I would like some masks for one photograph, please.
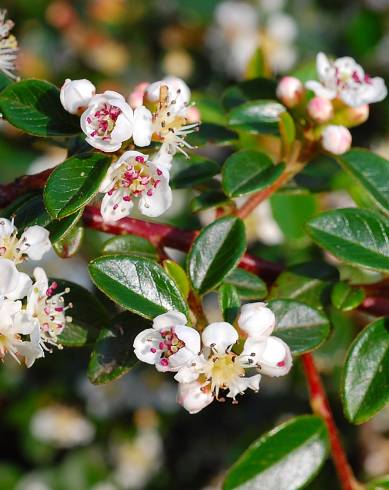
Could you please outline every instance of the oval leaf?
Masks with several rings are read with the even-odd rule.
[[[223,126],[218,124],[205,122],[200,125],[199,130],[188,135],[187,140],[191,145],[196,146],[203,146],[207,144],[225,145],[229,145],[235,142],[239,139],[237,133]]]
[[[339,282],[335,284],[331,292],[331,299],[333,306],[343,311],[350,311],[358,307],[362,303],[365,298],[365,293],[363,288],[359,287],[353,287],[345,282]]]
[[[131,234],[127,234],[129,235],[116,236],[109,240],[105,242],[102,251],[103,254],[130,254],[156,259],[158,258],[158,253],[156,249],[148,239]]]
[[[389,401],[389,319],[379,319],[366,327],[355,339],[349,350],[344,368],[342,387],[344,413],[351,422],[359,424],[368,420],[386,405]]]
[[[224,320],[232,324],[235,320],[239,311],[241,303],[237,290],[233,285],[229,284],[222,284],[219,290],[219,303],[221,311],[222,311]]]
[[[1,92],[0,97],[0,111],[5,119],[13,125],[29,134],[42,137],[67,136],[73,135],[81,132],[80,127],[79,118],[72,115],[65,111],[60,102],[60,91],[52,84],[42,80],[28,79],[10,85]]]
[[[233,217],[226,217],[218,220],[204,228],[193,243],[188,255],[188,273],[193,287],[200,295],[218,286],[223,279],[238,263],[246,248],[246,241],[244,224],[240,219]]]
[[[323,213],[308,222],[307,229],[313,240],[337,257],[342,260],[365,267],[389,272],[389,222],[383,217],[369,210],[356,208],[348,209],[340,209]]]
[[[259,77],[249,80],[245,80],[231,87],[227,88],[222,97],[222,102],[225,108],[229,110],[250,100],[263,99],[272,99],[276,97],[277,80]]]
[[[266,297],[267,293],[267,287],[264,281],[254,274],[245,270],[240,268],[236,268],[226,277],[224,278],[223,283],[229,284],[233,285],[236,289],[240,298],[247,300],[254,299],[258,300]]]
[[[268,306],[274,313],[276,317],[276,328],[273,334],[284,340],[289,346],[293,354],[302,354],[313,350],[319,347],[326,339],[330,331],[328,319],[321,312],[306,304],[291,300],[287,299],[283,300],[274,300],[269,302]]]
[[[157,263],[149,259],[126,255],[108,255],[93,260],[89,265],[89,269],[92,279],[98,288],[102,290],[107,296],[120,305],[146,318],[152,319],[156,316],[171,310],[176,310],[186,314],[188,313],[185,301],[175,283]]]
[[[71,157],[55,168],[48,180],[44,192],[44,198],[46,207],[50,214],[55,218],[62,218],[74,213],[85,205],[91,200],[98,191],[100,184],[107,172],[111,158],[101,154],[95,153],[88,153]]]
[[[174,280],[181,292],[184,298],[188,297],[190,290],[190,286],[188,278],[184,269],[177,263],[172,260],[168,259],[163,261],[163,266],[168,275]]]
[[[269,100],[258,100],[256,101],[248,102],[237,107],[232,110],[229,115],[229,124],[233,129],[237,129],[254,133],[262,133],[279,134],[279,126],[280,114],[285,111],[285,107],[275,101]]]
[[[292,419],[264,435],[252,444],[228,472],[223,486],[223,490],[249,490],[253,489],[274,490],[296,490],[302,488],[313,479],[322,465],[328,453],[328,440],[327,431],[323,421],[317,416],[301,416]]]
[[[252,150],[245,150],[232,154],[225,162],[223,168],[223,188],[226,194],[232,197],[237,197],[261,190],[272,184],[281,174],[285,168],[285,164],[274,165],[271,159],[264,153]]]
[[[48,227],[48,229],[50,232],[50,239],[53,244],[61,240],[72,231],[72,230],[76,225],[81,217],[82,213],[82,210],[81,210],[60,220],[52,221]]]
[[[173,169],[178,168],[179,170],[173,173],[170,184],[172,188],[181,188],[192,187],[205,182],[209,180],[220,172],[220,167],[216,162],[196,155],[191,155],[190,161],[182,155],[178,155],[174,157]]]

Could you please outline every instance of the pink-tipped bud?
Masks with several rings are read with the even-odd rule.
[[[346,127],[337,125],[329,125],[323,130],[322,135],[322,147],[327,151],[336,155],[340,155],[344,153],[349,150],[351,146],[352,138],[350,131]]]
[[[307,110],[308,114],[313,121],[320,124],[328,121],[332,118],[334,113],[333,108],[331,101],[323,97],[319,97],[317,96],[310,100],[307,106]]]
[[[300,103],[304,95],[304,89],[303,85],[300,80],[294,77],[289,76],[285,76],[279,81],[276,91],[276,95],[286,107],[290,108],[294,107]]]
[[[352,127],[357,126],[363,123],[368,119],[369,115],[369,105],[366,104],[358,107],[348,107],[342,110],[336,115],[335,120],[336,122],[346,126],[347,127]]]
[[[96,92],[95,86],[90,81],[86,79],[74,80],[66,79],[60,91],[60,100],[65,110],[72,114],[80,113],[83,110],[88,106],[89,102]]]
[[[128,101],[131,107],[134,109],[143,105],[143,101],[145,92],[150,83],[147,82],[143,82],[138,84],[134,87],[134,89],[130,94],[128,98]]]

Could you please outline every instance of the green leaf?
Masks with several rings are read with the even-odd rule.
[[[109,315],[94,295],[84,288],[74,283],[60,279],[55,279],[58,285],[57,291],[61,292],[68,288],[71,290],[64,296],[65,304],[72,303],[73,307],[66,312],[71,316],[72,321],[66,324],[65,328],[59,337],[60,342],[65,346],[72,347],[80,347],[95,340],[101,328],[109,323]]]
[[[369,194],[380,209],[387,214],[389,214],[389,161],[365,149],[360,149],[356,148],[338,157],[338,160],[345,169],[350,172]]]
[[[15,218],[15,224],[18,229],[22,230],[27,227],[35,225],[39,225],[44,227],[48,226],[52,219],[46,210],[43,200],[42,194],[35,194],[27,200],[22,203],[14,212]]]
[[[111,321],[109,326],[102,329],[92,352],[88,367],[88,377],[93,384],[102,384],[112,381],[125,374],[137,364],[138,360],[134,353],[133,342],[137,334],[144,329],[151,328],[153,324],[145,319],[128,312],[123,312]]]
[[[207,181],[220,172],[220,166],[215,162],[206,158],[196,155],[191,155],[191,159],[187,159],[182,155],[178,155],[174,157],[174,161],[173,165],[175,169],[178,166],[179,170],[174,172],[170,182],[171,188],[190,188]]]
[[[60,220],[56,220],[52,221],[48,227],[48,229],[50,232],[50,239],[53,244],[61,240],[68,234],[69,234],[76,225],[81,217],[82,213],[82,210],[81,210]]]
[[[368,325],[356,338],[350,348],[344,367],[342,386],[342,397],[344,413],[350,422],[357,424],[365,422],[371,418],[389,402],[389,318],[382,318]]]
[[[2,91],[7,87],[13,83],[14,83],[8,76],[3,73],[0,72],[0,91]]]
[[[74,213],[87,204],[94,196],[98,191],[101,182],[105,177],[111,161],[111,157],[97,153],[87,153],[80,155],[74,156],[66,160],[54,169],[47,182],[44,192],[44,198],[47,209],[54,218],[62,218]]]
[[[223,192],[214,190],[216,191],[210,190],[212,191],[206,191],[200,194],[194,198],[191,202],[191,207],[193,212],[197,212],[225,204],[230,201]]]
[[[306,229],[314,241],[340,259],[346,262],[369,268],[389,272],[389,222],[383,217],[369,210],[356,208],[346,208],[323,213],[309,221]]]
[[[246,241],[244,224],[240,219],[233,217],[226,217],[217,220],[203,229],[193,243],[187,258],[188,272],[193,287],[199,294],[203,294],[219,285],[225,276],[235,268],[246,249]]]
[[[274,79],[258,78],[243,81],[234,86],[227,88],[222,97],[222,102],[225,108],[229,110],[250,100],[263,99],[274,99],[276,96],[276,91],[277,83]]]
[[[131,234],[128,235],[116,236],[105,242],[103,246],[102,253],[105,254],[129,254],[136,255],[153,259],[158,259],[158,254],[157,250],[148,239]]]
[[[200,126],[199,131],[191,133],[187,138],[187,140],[191,145],[196,146],[203,146],[207,144],[225,145],[229,145],[236,142],[238,139],[237,133],[221,125],[213,123],[202,123]]]
[[[219,303],[221,311],[222,311],[224,320],[232,324],[235,320],[238,314],[241,304],[237,289],[233,285],[229,284],[222,284],[219,290]]]
[[[329,334],[330,329],[328,320],[324,314],[310,306],[303,303],[288,299],[283,299],[279,300],[273,300],[269,302],[268,307],[274,312],[276,319],[276,327],[274,334],[286,342],[289,346],[293,354],[300,354],[312,351],[317,348],[325,341]]]
[[[123,307],[140,315],[150,319],[169,310],[177,310],[187,315],[188,311],[185,301],[175,283],[158,264],[150,259],[126,255],[106,255],[93,260],[89,265],[89,269],[92,279],[96,285],[100,289],[111,299]]]
[[[188,278],[184,269],[177,263],[172,260],[168,259],[163,261],[163,266],[168,275],[172,278],[181,292],[184,298],[188,297],[190,290],[190,286]]]
[[[81,246],[84,235],[84,227],[77,225],[72,227],[68,233],[59,240],[53,244],[54,250],[60,258],[69,258],[73,256],[77,253]]]
[[[224,278],[223,283],[231,285],[235,287],[237,291],[240,298],[244,300],[257,300],[265,298],[267,294],[267,287],[265,282],[254,274],[245,270],[240,268],[236,268],[229,274]]]
[[[384,476],[367,483],[367,490],[384,490],[389,489],[389,474]]]
[[[28,79],[10,85],[1,92],[0,97],[0,111],[5,119],[14,126],[30,134],[41,137],[70,136],[80,132],[80,126],[79,119],[65,111],[60,102],[60,92],[55,86],[48,82],[42,80]]]
[[[223,182],[223,188],[226,194],[232,197],[237,197],[259,191],[268,187],[277,180],[285,168],[285,164],[274,165],[271,159],[264,153],[252,150],[243,150],[232,154],[225,162],[222,171]]]
[[[296,136],[296,129],[294,121],[290,113],[285,111],[280,114],[279,126],[279,130],[283,144],[286,149],[290,149],[291,146],[295,140]]]
[[[247,490],[251,489],[276,490],[297,490],[302,488],[313,479],[320,469],[328,454],[328,436],[324,422],[317,416],[300,416],[290,420],[262,436],[250,446],[228,472],[223,485],[223,490]]]
[[[343,311],[350,311],[358,307],[362,303],[365,298],[365,293],[363,288],[357,287],[352,287],[345,282],[338,282],[333,288],[331,292],[331,299],[333,306]]]
[[[286,110],[282,105],[275,101],[269,100],[258,100],[256,101],[252,101],[233,108],[229,114],[229,125],[234,129],[246,131],[253,133],[261,133],[278,134],[279,131],[280,114]]]

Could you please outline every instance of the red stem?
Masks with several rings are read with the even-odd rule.
[[[314,362],[313,355],[309,353],[301,356],[310,394],[310,402],[313,412],[321,417],[324,421],[328,430],[331,448],[331,454],[341,485],[343,490],[356,490],[362,488],[355,478],[344,451],[328,400],[327,396],[320,377]]]

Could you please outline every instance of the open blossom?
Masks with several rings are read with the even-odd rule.
[[[147,329],[138,334],[134,341],[134,345],[135,353],[138,359],[149,364],[154,364],[159,371],[177,371],[197,356],[200,350],[200,335],[196,330],[186,325],[187,321],[185,315],[179,312],[173,310],[155,317],[153,324],[153,328]]]
[[[102,217],[107,221],[116,221],[129,215],[136,201],[142,214],[152,217],[160,216],[170,207],[172,200],[172,194],[169,184],[169,174],[168,170],[171,160],[171,156],[157,153],[152,160],[148,160],[148,156],[136,151],[127,151],[114,163],[110,167],[107,174],[100,187],[100,192],[105,193],[101,206]]]
[[[95,86],[90,81],[86,79],[74,80],[66,79],[62,87],[61,86],[60,97],[61,103],[65,110],[72,114],[76,114],[87,107],[91,99],[96,93]]]
[[[354,58],[348,57],[343,57],[339,58],[334,61],[330,61],[324,53],[317,54],[317,70],[319,81],[308,81],[306,84],[307,88],[313,90],[317,96],[332,99],[338,98],[351,107],[356,107],[380,101],[386,97],[387,91],[384,80],[379,77],[372,77],[364,72],[363,68],[355,62]]]
[[[7,12],[6,10],[0,10],[0,70],[13,79],[17,78],[14,73],[15,69],[15,65],[17,57],[18,51],[18,45],[15,36],[11,35],[10,32],[14,25],[14,22],[10,20],[5,20]]]
[[[123,96],[116,92],[112,91],[107,91],[102,94],[97,94],[91,99],[87,108],[81,116],[81,127],[83,131],[87,136],[86,141],[92,146],[106,152],[114,152],[120,149],[123,142],[129,140],[132,136],[135,146],[146,146],[150,144],[151,138],[151,122],[152,116],[149,110],[143,106],[139,107],[134,110],[128,105]]]

